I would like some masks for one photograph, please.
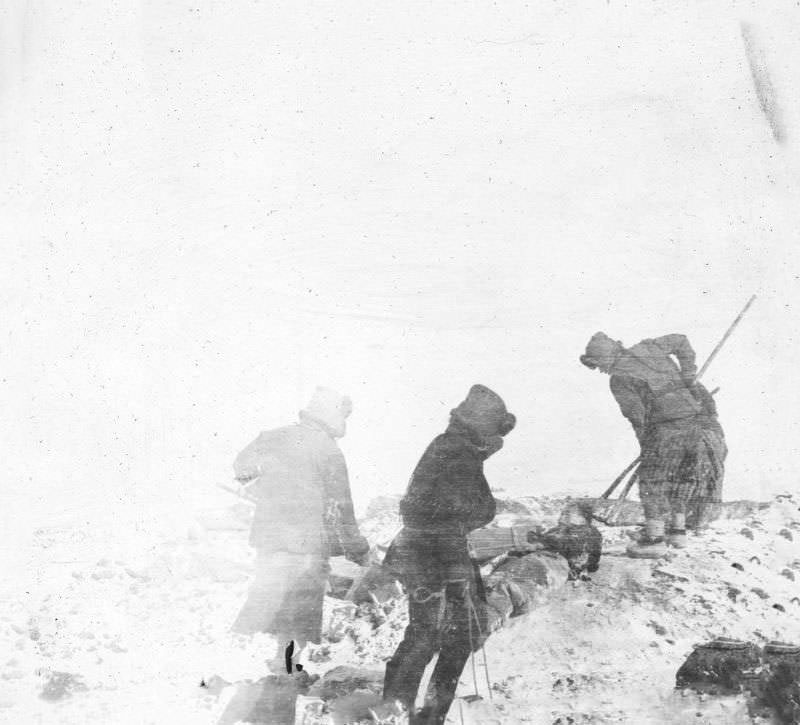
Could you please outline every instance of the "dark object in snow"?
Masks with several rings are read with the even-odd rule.
[[[744,567],[740,564],[736,562],[735,562],[731,564],[732,567],[739,570],[740,571],[744,571]]]
[[[781,571],[781,575],[792,581],[795,581],[795,576],[793,571],[787,568],[785,568]]]
[[[761,701],[765,704],[773,708],[780,721],[792,725],[800,722],[800,646],[796,646],[778,642],[771,642],[764,647],[763,662]]]
[[[564,557],[570,565],[570,580],[582,578],[585,573],[593,573],[598,570],[602,551],[602,536],[598,529],[590,525],[562,524],[544,533],[540,538],[547,550],[557,553]]]
[[[54,671],[50,675],[41,692],[40,697],[45,700],[53,702],[69,697],[76,692],[86,691],[88,688],[84,683],[81,676],[70,673]]]
[[[569,580],[570,570],[568,563],[562,556],[547,551],[520,556],[512,556],[500,564],[485,580],[486,591],[485,620],[489,632],[494,631],[503,625],[509,618],[526,614],[539,604],[552,592],[563,586]]]
[[[763,600],[767,599],[769,598],[769,594],[764,591],[763,589],[756,587],[757,588],[752,588],[751,591]]]
[[[690,687],[701,692],[707,691],[725,693],[738,692],[750,676],[754,673],[760,662],[760,652],[756,646],[746,642],[720,637],[709,643],[698,645],[679,669],[676,675],[676,688]]]
[[[785,538],[790,541],[793,541],[793,536],[792,532],[785,528],[779,531],[779,535]]]
[[[780,721],[789,725],[800,723],[800,646],[775,641],[769,642],[761,651],[756,645],[726,638],[718,638],[710,643],[697,646],[678,672],[676,678],[676,687],[689,687],[697,691],[724,694],[747,691],[752,699],[751,706],[771,708]]]
[[[754,535],[752,530],[746,527],[741,529],[740,534],[751,540],[755,539],[754,538]]]

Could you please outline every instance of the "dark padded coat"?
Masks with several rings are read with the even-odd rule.
[[[496,504],[482,470],[487,453],[480,439],[465,425],[452,421],[445,432],[437,437],[427,448],[416,467],[400,507],[404,528],[393,542],[384,561],[410,590],[417,586],[441,586],[444,582],[457,579],[474,579],[474,566],[469,556],[466,537],[468,533],[489,523],[495,516]]]
[[[483,472],[483,463],[492,448],[477,433],[454,416],[446,431],[429,445],[415,469],[400,508],[404,526],[387,553],[385,564],[403,583],[409,593],[409,623],[403,640],[386,666],[384,698],[399,700],[412,709],[426,666],[438,650],[439,656],[430,679],[425,713],[413,717],[410,722],[441,725],[445,720],[461,674],[470,654],[487,637],[485,595],[476,564],[470,559],[466,537],[468,533],[487,524],[495,517],[496,505]]]

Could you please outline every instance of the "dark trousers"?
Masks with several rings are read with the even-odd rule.
[[[439,724],[444,722],[455,694],[459,679],[472,650],[481,644],[478,628],[470,609],[470,597],[474,596],[474,583],[462,580],[445,585],[438,591],[431,592],[420,588],[409,592],[409,624],[405,631],[404,638],[386,667],[384,687],[384,700],[400,700],[413,714],[414,704],[424,671],[435,653],[439,651],[439,657],[432,676],[423,713],[411,719],[411,723]]]

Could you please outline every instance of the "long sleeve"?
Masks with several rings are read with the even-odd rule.
[[[628,419],[633,427],[638,439],[640,439],[646,422],[646,406],[634,379],[628,376],[612,375],[610,382],[611,391],[615,398],[624,417]]]
[[[234,473],[237,480],[245,482],[269,473],[283,472],[285,468],[274,455],[274,443],[273,436],[268,433],[262,433],[242,451],[238,455],[233,463]]]
[[[687,337],[681,334],[670,334],[654,339],[653,342],[667,354],[675,355],[679,362],[682,376],[685,379],[689,379],[693,380],[697,372],[696,359],[696,355]]]

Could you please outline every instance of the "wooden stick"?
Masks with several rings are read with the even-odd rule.
[[[234,495],[243,500],[247,501],[252,504],[257,504],[258,502],[256,498],[252,494],[248,494],[248,492],[244,488],[237,490],[219,482],[218,487]]]
[[[601,498],[606,499],[610,497],[613,492],[625,477],[633,468],[637,466],[640,461],[640,457],[638,457],[630,464],[629,464],[602,495]]]
[[[639,476],[638,468],[631,476],[625,486],[618,499],[620,502],[625,500],[628,494],[636,481],[638,480]]]
[[[738,325],[745,314],[756,299],[756,295],[752,295],[740,313],[725,333],[720,341],[714,349],[696,376],[696,380],[700,379],[710,364],[716,356],[734,330]]]

